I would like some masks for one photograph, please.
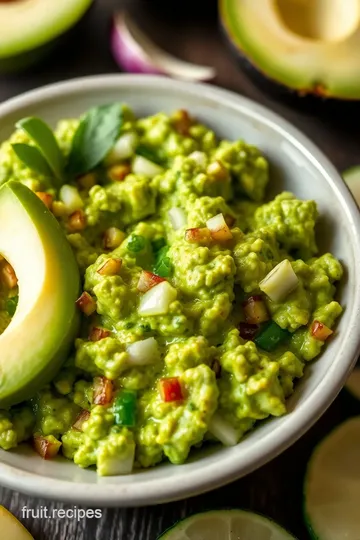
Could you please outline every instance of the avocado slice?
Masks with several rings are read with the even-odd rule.
[[[53,47],[60,39],[66,33],[79,22],[92,4],[94,0],[65,0],[50,2],[46,0],[0,0],[0,71],[6,72],[15,71],[29,67],[52,51]]]
[[[0,408],[7,407],[32,397],[37,390],[52,379],[68,353],[78,329],[79,317],[75,303],[80,291],[80,274],[74,255],[59,224],[51,213],[34,193],[19,182],[10,181],[0,188],[0,252],[13,267],[18,278],[19,292],[19,302],[12,320],[0,337]]]
[[[6,508],[0,505],[0,526],[2,538],[14,540],[34,540],[30,533],[26,530],[24,526],[18,521],[14,515],[9,512]]]
[[[237,56],[242,60],[243,64],[282,89],[286,88],[303,95],[310,94],[316,96],[340,99],[360,99],[360,6],[358,0],[280,0],[261,0],[261,9],[255,0],[219,0],[220,16],[223,28]]]

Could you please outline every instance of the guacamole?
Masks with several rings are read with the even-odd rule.
[[[42,456],[49,459],[59,452],[81,467],[96,467],[99,475],[126,474],[137,468],[151,467],[166,460],[178,465],[185,462],[193,448],[217,442],[234,446],[260,419],[284,415],[296,381],[303,376],[306,363],[319,355],[343,309],[335,299],[335,283],[342,278],[342,264],[330,253],[319,254],[314,233],[318,214],[316,202],[299,200],[290,192],[279,193],[273,201],[266,198],[270,164],[260,150],[243,141],[219,140],[214,132],[182,110],[139,118],[125,105],[121,106],[121,123],[113,147],[97,165],[59,185],[52,176],[28,168],[14,150],[14,144],[34,144],[21,127],[0,148],[0,185],[10,180],[21,182],[37,194],[59,222],[73,250],[82,276],[82,290],[77,305],[83,320],[71,354],[59,372],[53,374],[53,381],[28,401],[0,412],[0,447],[8,451],[24,441],[31,441]],[[18,290],[6,260],[0,260],[0,333],[5,331],[16,310]],[[64,162],[73,160],[70,154],[81,118],[60,121],[55,134]]]

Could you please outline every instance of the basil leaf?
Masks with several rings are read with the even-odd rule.
[[[105,157],[114,145],[115,142],[118,137],[122,123],[122,108],[120,104],[112,104],[91,109],[82,119],[73,139],[67,170],[70,174],[77,175],[84,174],[95,168]]]
[[[55,178],[63,182],[65,181],[64,174],[64,159],[53,132],[47,124],[39,118],[35,117],[28,117],[17,122],[16,127],[24,130],[36,145],[47,162]]]
[[[28,167],[32,170],[42,175],[51,177],[53,173],[48,164],[48,163],[38,148],[27,144],[17,143],[16,144],[12,144],[12,148],[20,160]]]

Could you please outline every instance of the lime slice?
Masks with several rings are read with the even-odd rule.
[[[159,537],[163,540],[294,540],[294,537],[288,533],[273,521],[254,513],[240,510],[218,510],[197,514],[178,523]]]
[[[355,368],[354,370],[348,379],[346,384],[346,388],[353,396],[359,400],[360,400],[360,368]]]
[[[353,417],[339,426],[317,446],[309,462],[305,483],[305,515],[308,528],[310,533],[314,539],[327,540],[360,540],[360,417]]]
[[[34,540],[30,534],[25,528],[7,509],[0,505],[0,524],[1,538],[15,540]]]
[[[358,205],[360,206],[360,166],[355,166],[343,172],[343,178],[352,193],[353,196]]]

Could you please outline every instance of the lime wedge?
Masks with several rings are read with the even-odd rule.
[[[292,536],[274,522],[255,513],[233,509],[235,510],[212,511],[201,513],[185,519],[175,525],[160,537],[163,540],[295,540]]]
[[[7,509],[0,505],[0,524],[1,538],[15,540],[34,540],[30,534],[25,528]]]
[[[314,539],[327,540],[360,540],[360,417],[353,417],[339,426],[317,446],[309,462],[305,483],[305,517],[309,531]]]
[[[353,396],[359,400],[360,400],[360,368],[355,368],[354,370],[348,379],[346,384],[346,388]]]
[[[360,207],[360,166],[355,166],[345,171],[344,171],[342,175],[345,182],[348,186],[356,202]]]

